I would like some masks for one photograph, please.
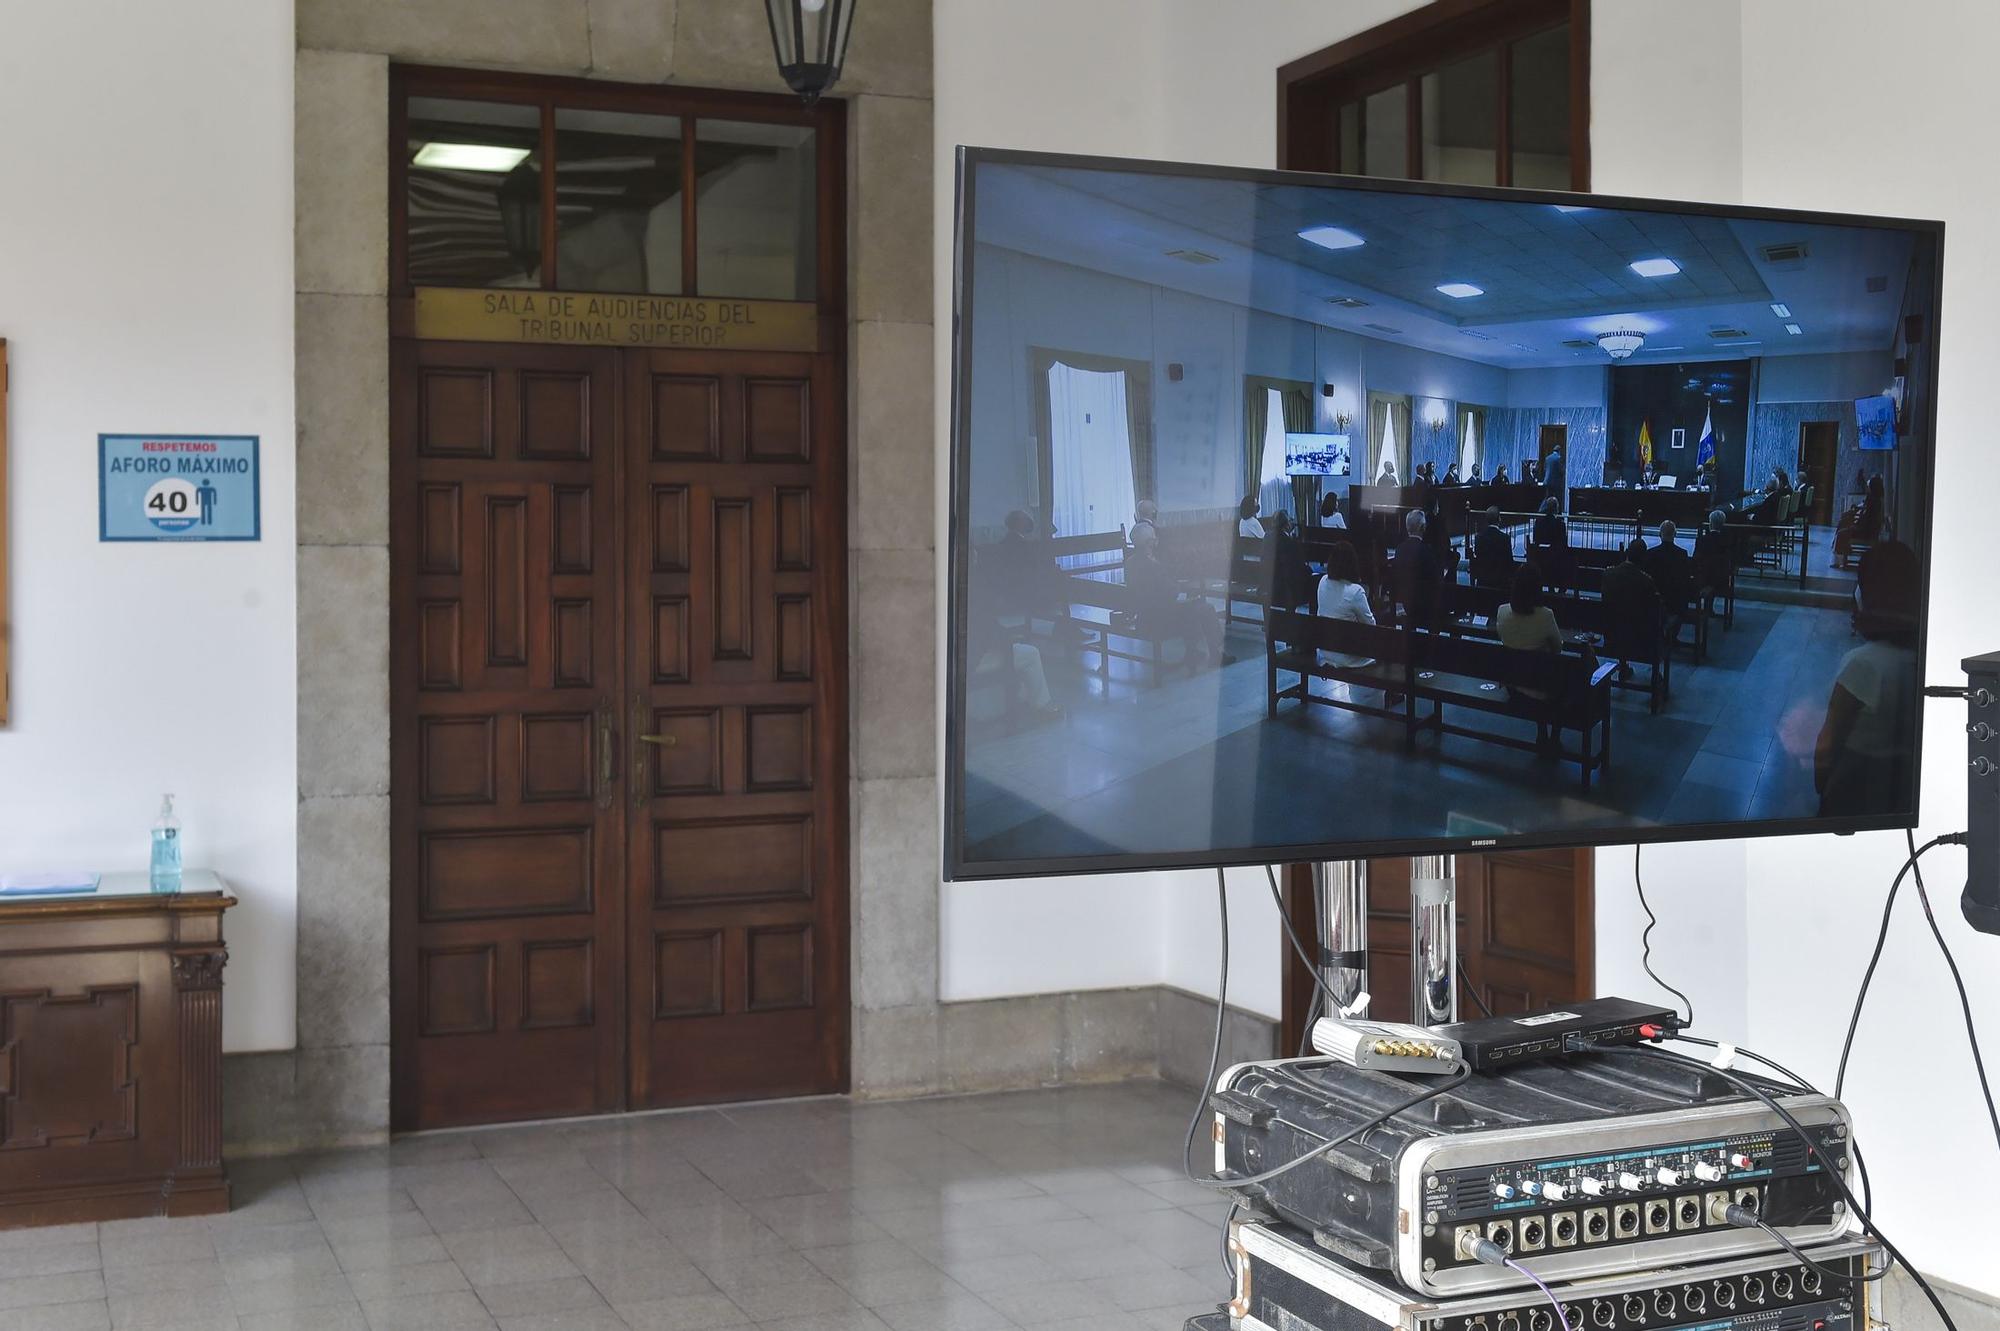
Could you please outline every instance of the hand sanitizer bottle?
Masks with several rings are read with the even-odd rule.
[[[150,869],[151,887],[154,892],[173,893],[180,890],[182,879],[182,849],[179,825],[173,810],[173,795],[167,794],[163,798],[160,814],[152,828]]]

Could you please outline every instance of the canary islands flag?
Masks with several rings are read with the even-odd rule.
[[[1642,465],[1649,464],[1653,461],[1654,456],[1653,445],[1649,427],[1649,421],[1643,419],[1638,441],[1638,457]]]
[[[1706,413],[1699,440],[1696,462],[1697,466],[1705,466],[1715,458],[1715,440],[1712,425],[1712,405]]]

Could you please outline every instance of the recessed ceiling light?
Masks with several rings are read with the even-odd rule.
[[[1342,250],[1362,246],[1366,241],[1353,231],[1333,225],[1320,225],[1306,228],[1297,233],[1301,239],[1330,250]]]
[[[1494,340],[1493,335],[1472,328],[1462,328],[1457,331],[1461,334],[1479,340]]]
[[[1770,305],[1772,312],[1781,319],[1790,319],[1793,315],[1787,305],[1781,302],[1775,302]]]
[[[424,168],[503,173],[512,170],[530,155],[530,149],[488,144],[428,142],[419,149],[411,161],[413,165]]]
[[[1535,352],[1537,349],[1531,345],[1515,342],[1510,344],[1517,349],[1527,352]]]
[[[1343,308],[1362,308],[1368,306],[1369,302],[1350,295],[1339,295],[1325,298],[1328,303]]]
[[[1785,330],[1790,334],[1796,336],[1802,336],[1804,331],[1798,323],[1786,323]]]
[[[1196,265],[1210,265],[1221,262],[1219,257],[1204,251],[1183,248],[1164,252],[1165,256]]]
[[[1643,277],[1655,278],[1678,274],[1681,270],[1680,265],[1671,259],[1663,257],[1653,257],[1632,262],[1629,266],[1635,273]]]
[[[1578,212],[1587,210],[1585,206],[1571,205],[1552,205],[1556,211],[1566,214],[1572,214]]]
[[[1479,296],[1484,294],[1484,290],[1477,286],[1462,282],[1448,282],[1437,286],[1436,291],[1451,297],[1461,299]]]

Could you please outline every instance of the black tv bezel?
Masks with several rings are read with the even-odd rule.
[[[1572,849],[1709,840],[1913,829],[1919,820],[1922,785],[1924,698],[1918,692],[1907,812],[1835,818],[1818,817],[1528,832],[1492,837],[1391,838],[1201,850],[967,861],[964,852],[965,741],[962,722],[966,703],[964,598],[967,592],[964,519],[970,503],[970,337],[973,296],[972,223],[979,166],[1039,166],[1349,189],[1443,197],[1705,215],[1745,220],[1894,228],[1930,236],[1934,247],[1929,327],[1941,328],[1945,225],[1943,221],[1512,188],[1456,185],[1321,173],[989,148],[959,145],[955,161],[951,342],[950,461],[943,866],[944,881],[972,881],[1066,875],[1253,866],[1292,862],[1535,849]],[[1917,640],[1919,682],[1925,677],[1935,521],[1938,355],[1933,346],[1926,387],[1932,451],[1922,484],[1921,619]]]

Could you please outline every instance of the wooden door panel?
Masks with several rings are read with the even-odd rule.
[[[1496,1014],[1531,1010],[1594,995],[1594,911],[1590,851],[1535,851],[1456,856],[1459,954],[1464,968],[1458,991],[1462,1019],[1483,1015],[1465,991],[1469,987]],[[1382,1020],[1410,1020],[1410,860],[1398,858],[1369,861],[1368,936],[1370,1015]],[[1286,945],[1283,1037],[1287,1048],[1298,1048],[1312,981]],[[1303,937],[1317,927],[1307,866],[1293,866],[1287,871],[1286,904]]]
[[[633,889],[628,928],[633,979],[628,1001],[632,1100],[645,1105],[833,1090],[845,1081],[845,864],[836,852],[844,813],[843,705],[834,676],[813,668],[832,623],[814,619],[814,607],[838,605],[843,529],[836,406],[827,359],[782,354],[627,353],[628,503],[627,602],[646,609],[628,634],[633,806],[626,840]]]
[[[623,810],[616,794],[617,669],[616,354],[603,351],[399,342],[394,363],[392,453],[392,939],[395,1025],[393,1119],[403,1129],[615,1109],[623,1086]]]

